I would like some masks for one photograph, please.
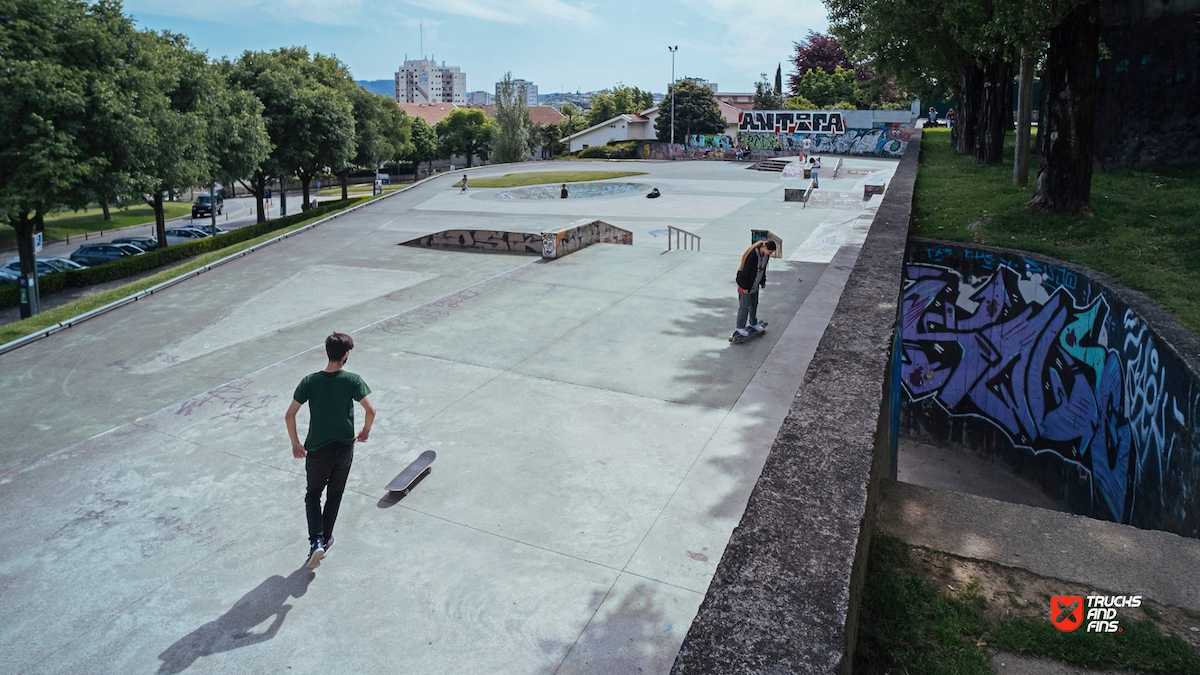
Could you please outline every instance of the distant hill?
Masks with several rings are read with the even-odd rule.
[[[356,83],[367,90],[377,94],[392,97],[395,93],[395,84],[394,80],[388,79],[382,80],[360,80]]]

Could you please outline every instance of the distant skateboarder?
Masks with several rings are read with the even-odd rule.
[[[812,184],[814,188],[819,188],[819,171],[821,167],[821,161],[819,157],[813,157],[811,161],[811,172]]]
[[[564,182],[561,186],[560,199],[567,199],[569,196],[567,185]]]
[[[468,186],[468,178],[465,173],[461,182],[461,193],[466,193]]]
[[[743,337],[750,335],[747,326],[759,326],[757,311],[760,290],[765,287],[767,266],[770,255],[778,248],[773,240],[757,242],[747,249],[742,258],[741,265],[736,275],[739,303],[737,318],[737,334]]]
[[[367,442],[376,412],[369,398],[370,389],[361,377],[343,369],[354,344],[350,335],[334,332],[325,341],[328,363],[324,370],[305,376],[297,387],[285,419],[294,457],[306,460],[307,488],[305,502],[310,546],[307,567],[314,570],[334,544],[333,530],[353,458],[354,442]],[[296,414],[305,402],[309,403],[310,421],[305,441],[301,445],[297,431]],[[361,431],[355,436],[353,404],[356,400],[364,408],[365,418]],[[321,495],[324,490],[326,494],[325,508],[321,509]]]

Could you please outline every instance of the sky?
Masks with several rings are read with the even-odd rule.
[[[675,59],[675,77],[699,77],[717,83],[721,92],[750,92],[763,72],[773,79],[776,66],[782,61],[786,80],[793,43],[803,39],[810,30],[827,30],[826,9],[820,0],[431,0],[125,0],[124,7],[140,27],[186,34],[194,46],[214,57],[235,57],[246,50],[265,50],[296,45],[340,58],[359,80],[391,79],[404,59],[421,57],[420,26],[424,26],[424,55],[464,70],[468,91],[491,90],[504,73],[534,82],[542,94],[563,91],[595,91],[618,83],[662,93],[671,79],[671,56],[667,46],[679,46]]]

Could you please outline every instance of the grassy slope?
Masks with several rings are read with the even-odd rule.
[[[121,210],[115,209],[111,210],[112,220],[105,222],[102,213],[97,207],[84,212],[73,212],[56,214],[46,217],[46,241],[52,241],[87,232],[95,232],[145,224],[149,225],[155,221],[152,208],[144,205]],[[190,214],[191,203],[181,202],[166,202],[164,206],[164,215],[167,220]],[[8,226],[0,228],[0,248],[11,248],[16,246],[16,231]]]
[[[500,177],[473,179],[468,180],[468,187],[491,188],[504,188],[543,184],[555,184],[590,181],[644,175],[644,172],[628,171],[550,171],[540,172],[511,173]]]
[[[0,327],[0,345],[12,341],[149,288],[223,258],[289,232],[306,226],[318,220],[334,215],[334,211],[261,236],[251,240],[232,245],[220,250],[207,253],[142,279],[101,292],[41,313],[27,319]]]
[[[1091,200],[1094,216],[1062,216],[1031,212],[1024,207],[1031,195],[1037,169],[1034,156],[1029,188],[1012,186],[1012,135],[1007,140],[1004,165],[996,167],[980,166],[953,152],[946,129],[935,129],[924,133],[921,162],[914,196],[913,233],[918,236],[995,245],[1027,250],[1092,267],[1116,278],[1126,285],[1149,295],[1196,332],[1200,332],[1200,178],[1200,165],[1156,169],[1152,171],[1121,171],[1094,174]],[[974,230],[968,229],[968,224],[986,215],[991,219]]]

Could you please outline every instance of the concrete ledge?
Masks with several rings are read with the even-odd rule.
[[[835,312],[805,376],[800,396],[794,400],[738,527],[734,531],[698,613],[685,638],[672,671],[678,675],[745,673],[849,673],[853,659],[859,601],[880,477],[891,477],[893,451],[887,439],[892,435],[891,360],[912,193],[920,144],[918,131],[899,166]]]
[[[542,257],[548,259],[557,259],[597,243],[609,243],[625,245],[632,245],[633,241],[631,232],[599,220],[588,220],[584,219],[559,230],[541,234],[542,250]]]
[[[491,230],[467,230],[463,229],[438,232],[404,242],[401,245],[424,248],[465,249],[487,252],[515,253],[541,255],[543,241],[541,233],[499,231]]]
[[[1116,594],[1144,595],[1162,603],[1200,611],[1200,589],[1194,581],[1200,577],[1200,540],[1029,506],[1006,503],[984,497],[890,481],[884,481],[878,519],[880,529],[908,543],[943,551],[960,557],[984,560],[1024,569],[1042,576],[1078,583]]]

